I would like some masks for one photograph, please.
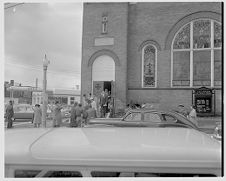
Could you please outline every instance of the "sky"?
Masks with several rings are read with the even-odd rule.
[[[35,86],[36,78],[38,79],[38,87],[42,88],[43,74],[43,59],[46,53],[47,58],[50,62],[47,72],[47,89],[57,88],[70,89],[74,88],[78,85],[80,85],[81,73],[81,56],[82,34],[82,20],[83,6],[81,1],[77,3],[25,3],[14,8],[9,8],[4,10],[4,80],[7,81],[13,80],[18,83],[20,83],[24,86]],[[9,7],[8,3],[5,7]]]

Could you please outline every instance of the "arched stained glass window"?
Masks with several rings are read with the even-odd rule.
[[[222,36],[221,38],[222,34],[222,29],[221,25],[218,24],[220,23],[214,22],[214,46],[215,48],[220,47],[222,47]]]
[[[189,49],[190,47],[190,26],[189,24],[187,25],[183,28],[182,29],[177,35],[175,38],[174,44],[173,47],[175,49]]]
[[[174,39],[172,43],[172,86],[177,87],[181,87],[185,86],[189,87],[202,86],[221,86],[221,64],[222,60],[221,58],[222,36],[222,27],[220,23],[210,19],[199,19],[191,22],[182,27],[176,34]]]
[[[211,35],[211,25],[210,20],[198,20],[200,21],[195,21],[193,27],[193,48],[197,49],[198,48],[210,48],[211,44],[210,46],[211,39],[210,41]]]
[[[142,76],[143,82],[142,80],[143,87],[155,87],[156,85],[156,52],[157,54],[155,46],[148,44],[150,45],[146,45],[143,49],[143,61],[142,65],[143,69],[142,74],[143,74]]]

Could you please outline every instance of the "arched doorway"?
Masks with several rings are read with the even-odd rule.
[[[99,97],[101,92],[106,89],[112,94],[115,91],[113,90],[115,79],[115,62],[113,58],[107,55],[101,55],[95,59],[92,65],[92,85],[93,95]]]

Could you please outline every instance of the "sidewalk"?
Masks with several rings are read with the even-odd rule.
[[[69,127],[69,119],[71,118],[64,118],[62,119],[62,123],[61,127]],[[48,128],[52,128],[53,126],[53,120],[51,119],[47,119],[46,123],[46,127]]]
[[[214,116],[216,117],[197,117],[198,125],[200,128],[210,128],[214,129],[217,124],[221,124],[222,122],[222,117],[218,116]]]

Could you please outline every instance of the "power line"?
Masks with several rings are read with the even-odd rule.
[[[6,9],[7,9],[17,6],[18,6],[26,3],[17,3],[17,4],[3,8]],[[12,3],[5,3],[7,5]]]

